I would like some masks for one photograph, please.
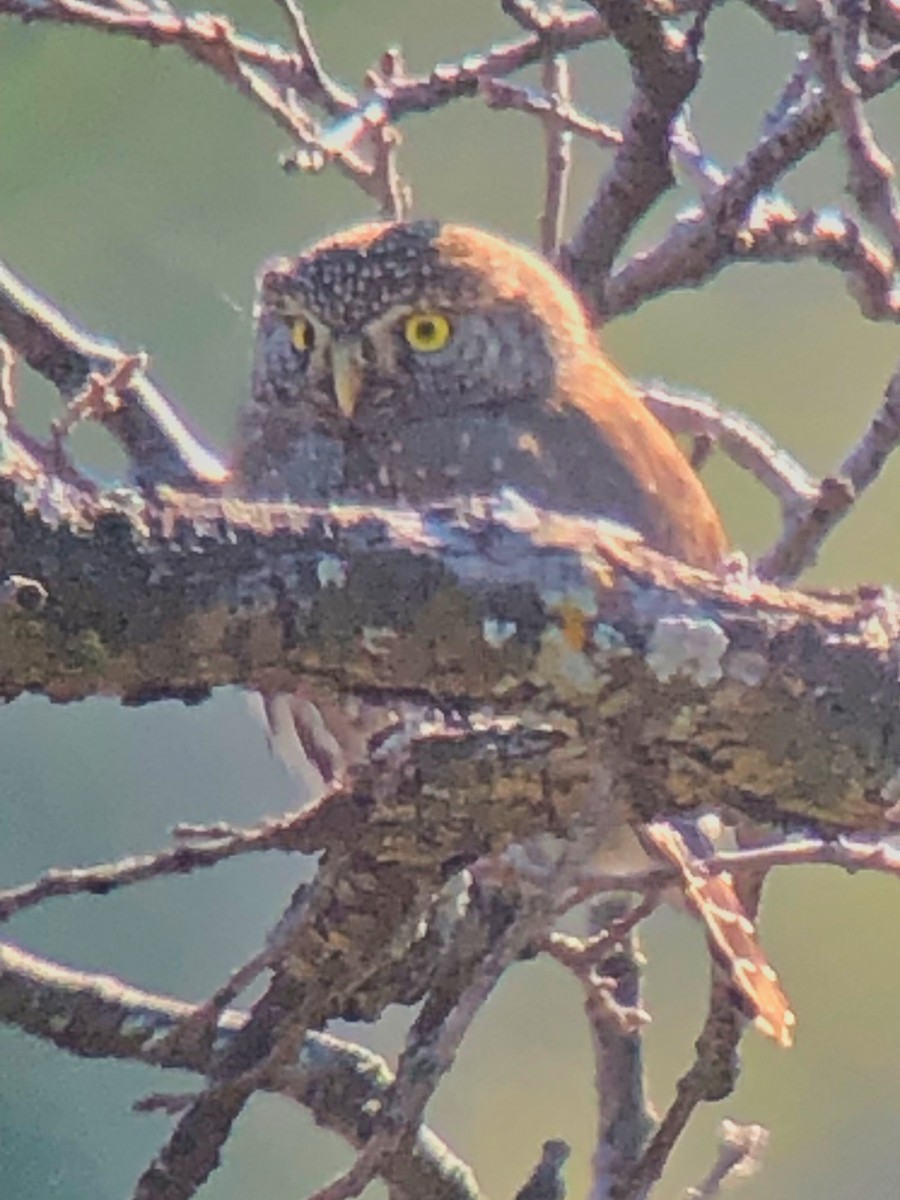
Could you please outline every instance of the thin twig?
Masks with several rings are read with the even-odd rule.
[[[3,995],[5,1020],[20,1031],[82,1058],[118,1060],[204,1073],[210,1070],[214,1054],[233,1039],[248,1022],[248,1014],[231,1009],[220,1016],[215,1045],[179,1046],[172,1044],[169,1058],[162,1057],[158,1048],[169,1032],[196,1012],[195,1006],[170,997],[141,990],[108,975],[77,971],[0,941],[0,991]],[[382,1105],[394,1078],[384,1059],[361,1046],[325,1034],[309,1033],[296,1064],[275,1070],[262,1086],[310,1109],[317,1123],[359,1149],[371,1124],[371,1113]],[[390,1187],[406,1198],[426,1196],[439,1200],[484,1200],[472,1172],[431,1129],[423,1126],[414,1145],[407,1152],[399,1152],[384,1170]]]
[[[23,360],[50,381],[67,401],[81,392],[93,374],[103,379],[116,371],[122,362],[136,359],[110,342],[83,331],[0,262],[0,333]],[[121,406],[102,415],[102,425],[121,444],[129,458],[133,475],[140,482],[152,486],[165,483],[186,488],[219,487],[227,475],[220,461],[198,441],[169,402],[139,367],[129,373],[128,383],[118,388]],[[33,454],[41,452],[33,442],[29,444]]]
[[[726,180],[726,173],[704,153],[688,123],[686,110],[682,110],[671,123],[670,138],[673,155],[685,173],[697,187],[701,196],[714,192]]]
[[[543,119],[545,150],[545,194],[544,205],[539,224],[539,244],[544,255],[552,260],[556,259],[562,239],[572,162],[572,135],[556,117],[555,110],[569,102],[571,86],[570,68],[567,57],[553,53],[548,49],[542,67],[542,86],[551,104],[552,111]]]
[[[815,26],[809,40],[811,54],[824,89],[834,123],[841,135],[848,160],[848,190],[857,202],[861,214],[873,224],[891,248],[895,263],[900,259],[900,201],[894,183],[894,169],[890,159],[880,148],[864,111],[862,89],[857,81],[862,70],[861,64],[856,64],[855,77],[848,71],[845,53],[845,21],[836,13],[831,0],[802,0],[802,10],[811,14]]]
[[[548,17],[533,0],[501,0],[501,10],[515,21],[525,30],[542,35],[548,27]]]
[[[545,95],[528,88],[492,78],[487,78],[480,85],[479,92],[489,107],[501,110],[513,110],[533,115],[543,120],[552,117],[562,129],[597,145],[604,146],[617,146],[622,144],[622,134],[612,126],[589,117],[567,102],[555,103]]]
[[[355,108],[355,97],[339,84],[325,69],[309,31],[303,11],[295,0],[275,0],[288,20],[302,64],[302,68],[318,104],[327,112],[336,116]]]
[[[818,864],[836,865],[851,873],[870,871],[896,876],[900,875],[900,852],[888,842],[880,840],[872,842],[839,837],[833,840],[808,838],[797,841],[784,841],[754,848],[719,852],[705,861],[709,871],[722,871],[734,873],[768,871],[776,867]]]
[[[551,1139],[543,1143],[541,1158],[525,1184],[516,1194],[514,1200],[565,1200],[566,1192],[562,1172],[571,1152],[568,1144],[560,1139]]]
[[[655,1125],[647,1098],[641,1031],[649,1019],[642,1004],[641,987],[642,957],[633,931],[625,926],[632,914],[623,907],[620,899],[608,898],[591,906],[589,913],[590,929],[599,931],[590,940],[603,937],[605,932],[619,926],[624,932],[615,942],[607,947],[591,969],[576,971],[583,988],[585,1012],[592,1036],[598,1109],[597,1137],[593,1155],[590,1200],[606,1200],[614,1186],[630,1175]]]
[[[370,131],[373,150],[372,193],[378,196],[380,214],[383,219],[397,221],[405,219],[412,207],[412,192],[401,176],[398,167],[398,153],[403,138],[395,124],[375,124]],[[368,73],[366,83],[376,91],[388,90],[395,80],[405,79],[405,70],[402,57],[398,50],[388,50],[381,57],[378,68]]]
[[[829,104],[823,96],[814,93],[804,99],[746,155],[717,191],[706,197],[701,209],[693,209],[681,215],[668,232],[655,246],[635,256],[609,278],[604,293],[604,313],[607,319],[622,314],[673,288],[702,286],[733,259],[742,231],[759,199],[780,177],[819,147],[833,129]],[[867,69],[861,87],[866,101],[896,85],[900,77],[900,56],[891,56]]]
[[[745,0],[748,6],[766,21],[776,32],[811,33],[815,27],[815,18],[806,12],[801,10],[800,6],[791,7],[779,0]]]
[[[720,1100],[730,1094],[734,1087],[738,1071],[737,1052],[744,1023],[739,1013],[734,1009],[726,986],[722,983],[712,989],[710,1004],[703,1030],[696,1044],[696,1057],[694,1063],[676,1085],[676,1096],[632,1168],[618,1178],[609,1194],[612,1200],[643,1200],[661,1177],[675,1147],[694,1111],[700,1103]]]
[[[720,409],[711,398],[696,395],[678,394],[655,383],[641,391],[644,401],[657,418],[675,434],[693,437],[706,436],[738,465],[751,473],[779,502],[785,514],[794,513],[812,502],[818,494],[819,485],[790,454],[778,446],[768,434],[748,418],[736,412]]]
[[[115,862],[80,868],[52,869],[31,883],[0,891],[0,922],[8,920],[15,915],[50,898],[80,894],[106,895],[115,890],[150,880],[212,867],[237,856],[270,850],[313,852],[321,836],[322,822],[328,823],[329,808],[342,793],[335,791],[305,809],[276,818],[267,818],[256,825],[242,828],[230,826],[213,829],[192,828],[190,842],[180,830],[184,842],[172,848],[143,856],[130,856]]]
[[[626,0],[591,0],[592,5],[608,23],[613,35],[627,53],[636,85],[623,130],[623,141],[569,244],[563,250],[562,263],[587,303],[599,316],[607,311],[606,285],[612,265],[631,231],[662,194],[676,183],[670,161],[669,128],[700,80],[700,52],[705,22],[704,8],[687,35],[670,30],[650,6]]]
[[[762,123],[762,134],[767,136],[803,101],[809,87],[813,67],[811,57],[805,49],[797,54],[793,69],[786,81],[779,96],[767,112]]]
[[[0,418],[9,418],[14,413],[16,406],[16,398],[15,377],[18,359],[15,350],[5,339],[0,338]]]
[[[900,443],[900,365],[888,381],[884,400],[861,439],[844,460],[835,475],[822,481],[818,495],[810,505],[787,524],[779,541],[758,561],[757,570],[761,578],[791,581],[814,561],[826,537],[847,514],[862,494],[877,478],[890,455]]]
[[[768,1132],[763,1126],[755,1124],[746,1125],[725,1119],[718,1128],[719,1152],[715,1163],[707,1176],[700,1185],[688,1189],[684,1195],[684,1200],[711,1200],[720,1195],[723,1186],[749,1176],[759,1169],[769,1138]]]
[[[779,262],[788,263],[808,258],[836,268],[844,275],[847,289],[865,317],[878,321],[900,321],[900,284],[890,256],[864,236],[857,223],[845,214],[837,211],[797,213],[785,200],[758,203],[755,207],[751,222],[739,231],[734,239],[731,261],[765,263]]]

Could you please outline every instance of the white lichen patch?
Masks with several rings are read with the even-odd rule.
[[[696,733],[696,722],[694,709],[688,706],[682,706],[675,711],[667,733],[667,739],[671,742],[687,742],[693,739]]]
[[[612,626],[599,622],[592,630],[591,637],[594,647],[609,657],[625,657],[632,653],[624,636]]]
[[[382,657],[389,654],[392,646],[399,636],[397,632],[389,627],[382,627],[364,626],[361,631],[362,644],[365,651],[374,657]]]
[[[347,565],[344,560],[332,555],[322,555],[317,565],[317,577],[321,587],[333,586],[339,588],[345,587],[347,577]]]
[[[725,663],[725,672],[727,677],[746,686],[754,687],[759,685],[765,679],[769,666],[768,662],[764,655],[754,651],[735,651],[727,655]]]
[[[485,618],[482,624],[482,636],[487,645],[494,649],[499,649],[516,634],[518,626],[516,622],[497,618]]]
[[[517,532],[533,532],[541,527],[541,512],[520,493],[509,487],[503,487],[497,497],[492,497],[489,503],[490,515],[499,522],[508,525]]]
[[[569,633],[564,628],[550,628],[543,635],[535,666],[535,673],[539,679],[550,683],[563,694],[580,695],[600,695],[610,681],[609,674],[600,670],[586,652],[573,646]]]
[[[679,675],[684,675],[700,686],[710,686],[723,678],[723,658],[728,648],[728,638],[720,625],[708,618],[681,615],[660,618],[656,623],[646,657],[647,664],[661,682],[668,682]]]

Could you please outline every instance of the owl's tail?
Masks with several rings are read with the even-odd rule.
[[[723,966],[758,1029],[784,1047],[792,1046],[796,1020],[796,1016],[774,970],[770,964],[760,943],[756,927],[745,911],[728,873],[710,871],[701,858],[694,855],[676,826],[668,822],[653,822],[641,830],[654,852],[677,868],[681,876],[681,887],[688,908],[704,925],[714,958]]]

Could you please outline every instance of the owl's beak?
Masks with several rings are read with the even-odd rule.
[[[364,366],[361,343],[356,340],[334,341],[331,354],[332,380],[338,407],[343,415],[349,420],[353,418],[364,378]]]

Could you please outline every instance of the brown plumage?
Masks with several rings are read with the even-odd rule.
[[[655,547],[697,565],[715,567],[727,545],[716,509],[671,436],[641,402],[632,385],[604,356],[579,302],[564,280],[539,256],[479,230],[427,222],[404,225],[366,225],[320,243],[297,259],[271,263],[261,280],[253,404],[243,413],[234,467],[244,489],[261,496],[301,499],[365,497],[414,503],[512,486],[536,503],[561,510],[600,514],[637,527]],[[449,339],[442,347],[416,350],[405,337],[407,320],[440,315],[450,324]],[[295,333],[306,328],[307,347]]]
[[[242,414],[233,462],[233,489],[256,498],[304,501],[353,500],[417,504],[511,487],[544,508],[615,519],[636,529],[657,549],[700,567],[716,569],[728,545],[716,508],[673,438],[645,407],[631,384],[605,357],[576,294],[548,263],[528,250],[476,229],[435,222],[363,225],[322,241],[297,258],[273,261],[261,273],[252,401]],[[788,1043],[794,1020],[729,883],[721,876],[711,879],[709,903],[704,903],[701,875],[688,853],[679,863],[675,843],[662,825],[644,830],[643,842],[681,868],[689,905],[706,921],[717,956],[729,960],[729,929],[740,931],[728,963],[733,981],[765,1030]],[[265,699],[274,746],[313,785],[332,782],[362,749],[366,735],[388,719],[383,711],[348,700],[301,693]]]

